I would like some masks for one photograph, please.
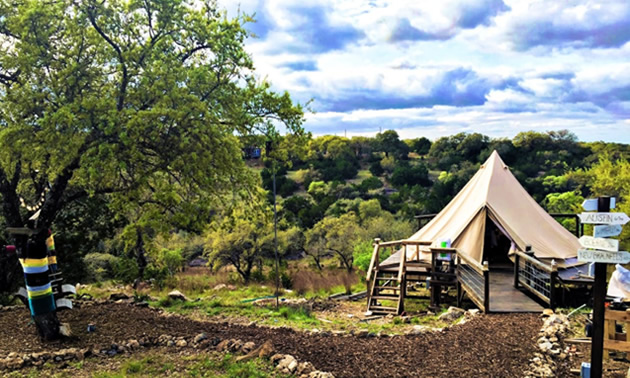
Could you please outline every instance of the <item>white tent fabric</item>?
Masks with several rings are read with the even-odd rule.
[[[577,238],[554,219],[528,194],[501,159],[495,150],[466,185],[440,213],[408,240],[432,242],[432,246],[439,246],[442,240],[452,240],[452,246],[458,248],[461,253],[468,255],[481,263],[483,258],[484,238],[487,216],[491,219],[512,242],[514,249],[524,251],[526,246],[530,245],[536,257],[544,259],[557,259],[559,264],[564,260],[576,257],[580,245]],[[416,252],[414,247],[408,246],[407,253],[409,258]],[[427,254],[422,254],[424,259],[428,258]]]

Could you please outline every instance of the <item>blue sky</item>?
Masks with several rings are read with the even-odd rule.
[[[314,112],[307,114],[305,128],[315,135],[373,135],[380,130],[395,129],[404,139],[425,136],[432,139],[461,132],[479,132],[494,137],[512,137],[521,131],[571,130],[583,141],[601,140],[630,143],[630,1],[626,0],[442,0],[438,1],[282,0],[244,0],[240,2],[219,0],[232,17],[239,11],[255,16],[257,22],[246,26],[255,36],[247,41],[247,49],[253,57],[257,74],[272,83],[274,89],[288,91],[301,104],[311,99]]]

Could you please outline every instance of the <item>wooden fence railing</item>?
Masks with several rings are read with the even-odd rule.
[[[487,265],[482,265],[478,262],[465,254],[457,254],[457,276],[462,289],[466,292],[473,302],[484,312],[489,312],[489,303],[490,299],[489,292],[489,287],[490,283],[489,276],[489,270]]]
[[[604,335],[604,358],[608,358],[608,350],[613,350],[626,352],[630,352],[630,341],[627,336],[630,331],[630,313],[626,311],[619,311],[606,309],[605,312]],[[617,332],[616,322],[625,324],[625,332]]]
[[[515,254],[514,275],[514,287],[517,288],[521,285],[535,295],[548,304],[551,308],[555,308],[557,300],[557,290],[556,285],[558,282],[558,273],[557,266],[553,266],[545,263],[535,258],[531,252],[530,253],[517,251]]]

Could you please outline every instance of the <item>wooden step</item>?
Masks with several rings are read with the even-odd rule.
[[[373,288],[378,289],[385,290],[389,290],[400,291],[400,287],[398,286],[376,286]]]
[[[386,280],[399,281],[398,276],[380,276],[377,274],[375,278],[375,279],[380,280]]]
[[[378,306],[373,305],[369,307],[369,310],[373,312],[374,313],[397,313],[397,308],[394,307]]]
[[[373,295],[371,298],[371,300],[397,300],[399,299],[399,295],[386,295],[381,294],[377,295]]]

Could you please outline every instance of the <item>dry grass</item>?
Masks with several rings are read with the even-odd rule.
[[[291,279],[293,284],[293,288],[297,294],[302,295],[308,292],[312,292],[316,293],[324,291],[329,291],[334,288],[341,286],[348,288],[359,282],[358,276],[354,273],[349,273],[344,270],[331,270],[322,272],[306,270],[291,271]]]

